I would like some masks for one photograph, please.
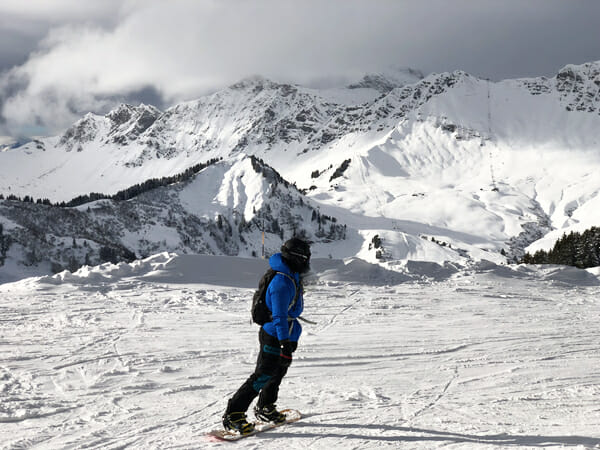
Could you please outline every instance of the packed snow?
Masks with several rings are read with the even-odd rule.
[[[599,354],[600,272],[557,266],[504,266],[484,261],[464,267],[414,261],[392,270],[355,258],[345,260],[316,259],[307,280],[304,316],[317,324],[304,324],[304,333],[293,363],[281,387],[278,405],[302,411],[302,421],[245,439],[234,445],[247,449],[418,448],[600,448],[600,358]],[[249,322],[249,300],[266,265],[266,260],[162,253],[130,264],[108,264],[0,285],[0,423],[0,446],[4,449],[132,448],[189,449],[220,448],[225,445],[208,441],[204,433],[219,426],[227,400],[253,370],[257,353],[257,326]]]

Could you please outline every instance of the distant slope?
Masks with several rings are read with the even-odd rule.
[[[284,180],[274,170],[255,158],[241,156],[232,161],[216,163],[206,168],[190,180],[147,191],[127,201],[100,200],[74,208],[67,208],[20,201],[0,200],[0,221],[3,236],[10,244],[6,253],[5,267],[0,268],[0,280],[18,277],[18,273],[27,271],[26,267],[37,268],[39,273],[57,272],[66,268],[74,270],[83,264],[92,265],[107,261],[131,260],[163,251],[260,257],[262,250],[262,231],[265,231],[265,252],[270,254],[278,250],[283,238],[294,234],[302,236],[316,243],[343,239],[346,234],[346,227],[334,218],[323,215],[295,187]]]

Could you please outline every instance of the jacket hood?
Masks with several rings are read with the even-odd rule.
[[[281,253],[276,253],[269,258],[269,264],[273,270],[291,275],[292,275],[292,271],[290,269],[285,263],[282,258],[282,257]]]

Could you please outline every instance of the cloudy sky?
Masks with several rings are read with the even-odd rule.
[[[0,5],[0,144],[11,138],[57,133],[88,111],[103,113],[122,101],[153,104],[162,108],[209,93],[250,75],[260,74],[273,79],[317,86],[340,84],[361,78],[364,73],[388,70],[389,66],[417,68],[426,74],[460,69],[481,77],[499,79],[544,75],[552,76],[565,64],[600,60],[600,1],[592,0],[167,0],[1,0]]]

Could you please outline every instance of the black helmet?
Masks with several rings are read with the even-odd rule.
[[[302,273],[308,272],[310,268],[310,256],[311,258],[310,246],[307,242],[295,237],[285,242],[281,248],[282,258],[284,261],[293,272]]]

